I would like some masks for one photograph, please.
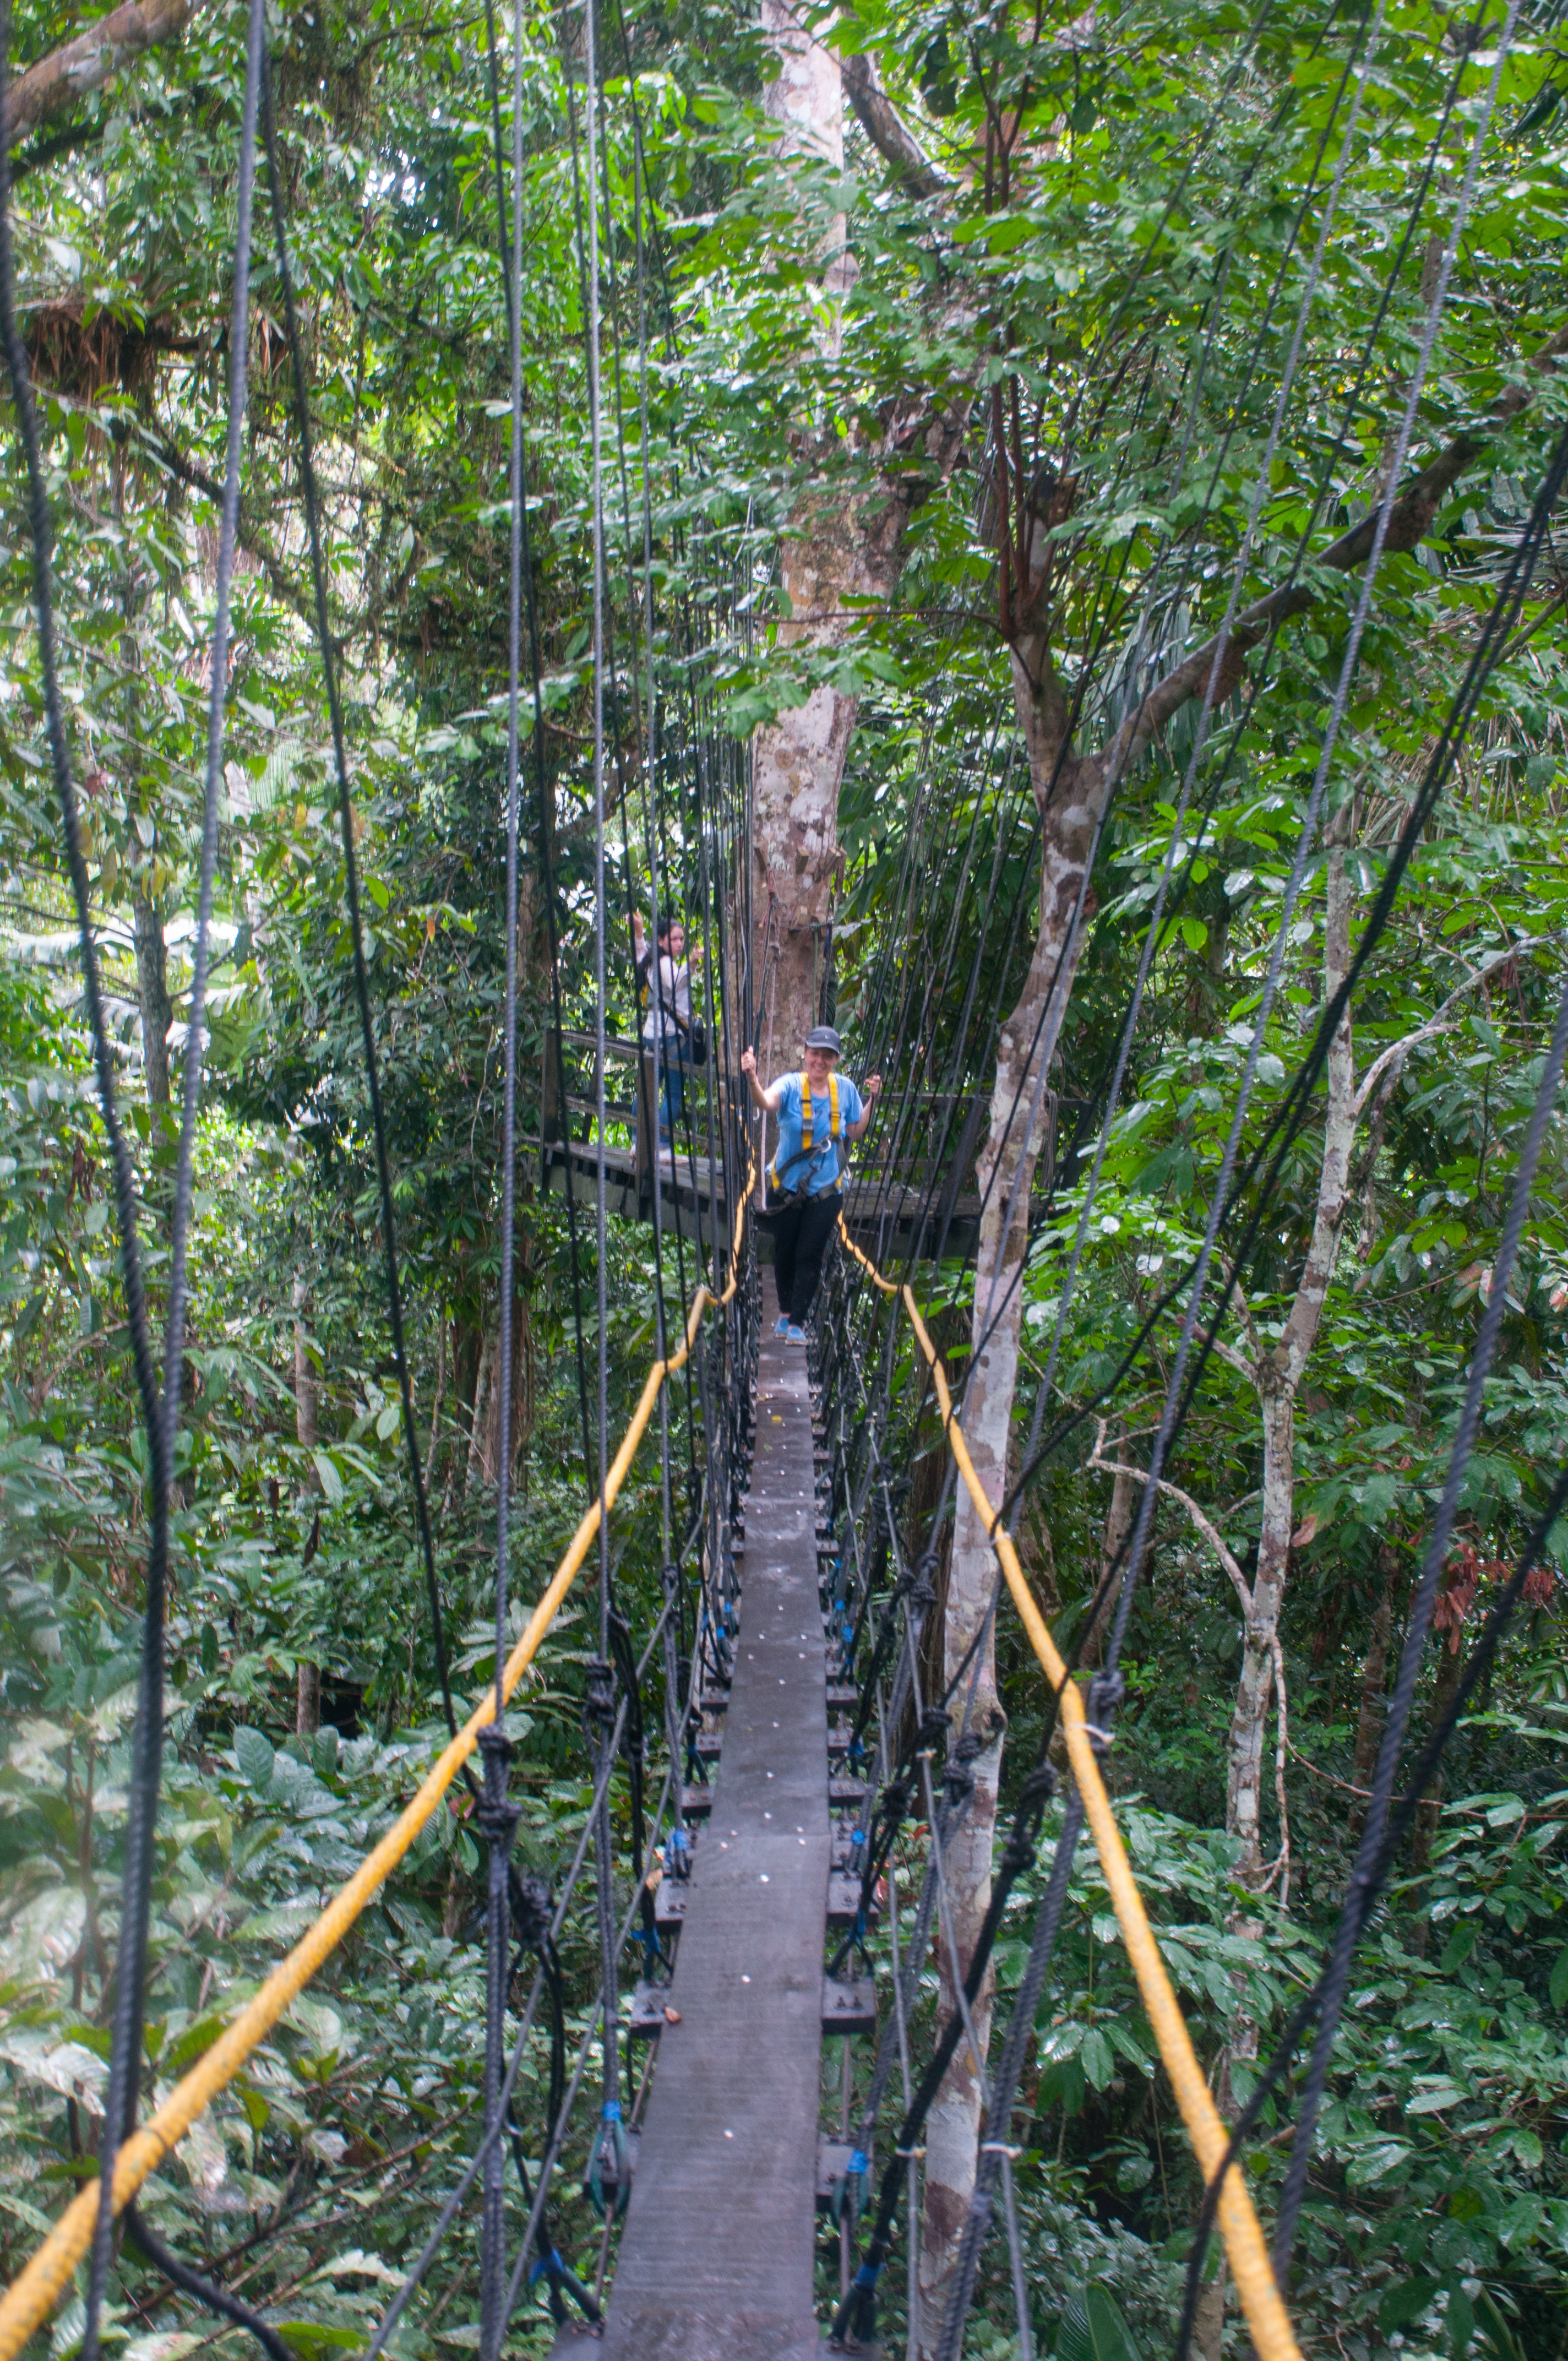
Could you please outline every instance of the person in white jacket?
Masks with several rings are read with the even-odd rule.
[[[645,1011],[641,1031],[643,1042],[652,1051],[658,1076],[659,1149],[672,1148],[674,1129],[685,1112],[686,1071],[690,1064],[692,1030],[691,993],[694,971],[700,960],[701,943],[695,944],[690,960],[685,956],[685,931],[680,921],[662,913],[655,921],[656,958],[649,945],[641,915],[634,911],[631,922],[637,976]]]

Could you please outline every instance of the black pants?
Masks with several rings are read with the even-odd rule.
[[[780,1312],[803,1327],[818,1287],[823,1256],[835,1230],[842,1202],[841,1192],[836,1189],[784,1207],[773,1223],[774,1272]]]

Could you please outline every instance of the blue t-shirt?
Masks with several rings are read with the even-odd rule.
[[[810,1109],[803,1126],[803,1072],[796,1071],[781,1079],[782,1098],[778,1113],[778,1142],[774,1159],[780,1191],[789,1193],[803,1188],[812,1194],[826,1193],[838,1186],[848,1147],[846,1133],[862,1116],[863,1102],[853,1082],[841,1075],[836,1077],[839,1116],[839,1138],[835,1142],[831,1136],[831,1097],[827,1090],[811,1094]]]

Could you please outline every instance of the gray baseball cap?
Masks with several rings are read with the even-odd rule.
[[[805,1048],[822,1050],[839,1057],[842,1053],[841,1038],[835,1028],[823,1025],[813,1028],[806,1037]]]

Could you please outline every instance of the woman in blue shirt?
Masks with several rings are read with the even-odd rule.
[[[778,1145],[769,1176],[773,1193],[784,1201],[773,1221],[774,1272],[780,1312],[774,1332],[793,1343],[805,1344],[805,1323],[818,1284],[823,1256],[837,1224],[842,1200],[839,1181],[846,1156],[845,1142],[861,1139],[868,1128],[883,1085],[879,1074],[867,1077],[863,1096],[850,1079],[836,1075],[842,1043],[835,1028],[819,1025],[807,1035],[804,1050],[805,1071],[785,1073],[764,1089],[757,1080],[755,1051],[747,1048],[740,1060],[755,1109],[778,1115]]]

